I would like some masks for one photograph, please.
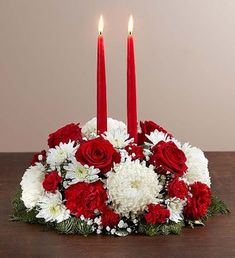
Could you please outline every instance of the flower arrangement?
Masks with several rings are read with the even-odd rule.
[[[186,143],[182,144],[171,134],[155,123],[151,121],[140,122],[140,127],[138,133],[138,143],[134,143],[127,133],[126,125],[122,122],[108,118],[108,131],[101,135],[96,135],[96,118],[94,118],[81,127],[77,124],[71,123],[50,134],[48,138],[49,151],[44,150],[34,155],[30,166],[25,172],[20,183],[21,189],[12,201],[13,209],[12,220],[19,220],[31,223],[40,223],[54,228],[61,233],[87,235],[92,233],[124,236],[130,234],[142,233],[147,235],[166,234],[179,234],[184,226],[202,225],[208,217],[220,213],[227,213],[228,209],[225,204],[211,193],[211,182],[208,167],[208,161],[201,150]]]

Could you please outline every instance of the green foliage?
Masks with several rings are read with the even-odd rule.
[[[29,223],[34,223],[43,224],[51,228],[52,227],[56,229],[59,233],[64,234],[80,234],[86,236],[93,233],[92,226],[88,224],[84,221],[75,217],[71,217],[68,219],[60,223],[45,223],[44,219],[40,219],[36,218],[37,213],[36,209],[28,210],[21,199],[21,190],[19,189],[16,193],[12,200],[12,206],[13,210],[9,220],[16,221],[21,221]],[[185,226],[184,222],[177,223],[171,222],[164,224],[155,224],[157,225],[150,224],[146,224],[143,220],[140,224],[138,228],[138,232],[144,234],[151,236],[157,235],[180,234],[181,230]],[[206,215],[200,220],[185,220],[186,224],[194,228],[195,225],[205,225],[202,223],[211,216],[222,214],[227,214],[230,212],[228,208],[225,203],[215,196],[212,196],[212,201]]]
[[[170,233],[173,234],[180,234],[181,231],[184,226],[185,226],[183,222],[179,222],[181,223],[175,223],[169,224],[168,228],[169,232],[170,235]]]
[[[72,217],[64,221],[57,224],[56,225],[55,227],[58,232],[62,234],[75,234],[77,233],[76,228],[76,222],[74,218]]]
[[[148,224],[140,223],[138,230],[139,233],[145,234],[150,236],[159,235],[160,233],[160,225],[156,225]]]
[[[56,227],[55,227],[58,232],[62,234],[81,234],[86,236],[92,233],[92,227],[88,225],[87,224],[86,222],[74,217],[70,217],[70,218],[60,223],[56,224]]]
[[[211,204],[204,219],[205,220],[209,217],[216,215],[222,214],[226,214],[230,213],[230,212],[226,204],[221,200],[217,197],[216,196],[212,196],[212,199]]]
[[[170,222],[172,223],[164,224],[155,224],[157,225],[141,223],[139,226],[139,232],[150,236],[159,235],[177,234],[180,234],[181,230],[184,226],[184,223],[182,222],[178,223]]]
[[[28,211],[23,202],[20,198],[21,198],[21,191],[19,188],[16,192],[16,193],[12,200],[12,206],[13,210],[11,216],[10,215],[10,220],[15,221],[21,221],[34,224],[37,223],[41,224],[45,224],[44,220],[36,218],[37,212],[35,209]]]
[[[13,210],[13,215],[20,214],[20,213],[25,211],[26,210],[26,206],[25,208],[23,201],[20,199],[21,195],[21,191],[22,190],[18,189],[17,190],[11,201],[12,206]]]
[[[86,236],[92,233],[93,233],[92,227],[86,223],[80,220],[79,219],[79,223],[77,225],[77,229],[78,233]]]

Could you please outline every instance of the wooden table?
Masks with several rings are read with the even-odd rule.
[[[130,236],[126,237],[94,236],[85,237],[81,236],[70,236],[60,235],[52,230],[45,230],[44,226],[36,225],[32,225],[19,222],[12,222],[8,221],[8,217],[11,212],[10,199],[20,181],[22,174],[28,165],[32,155],[31,153],[0,153],[0,256],[1,258],[10,257],[27,257],[34,258],[41,257],[46,258],[61,257],[65,258],[70,257],[75,257],[79,258],[84,257],[104,258],[121,257],[169,257],[173,258],[177,257],[181,258],[186,257],[214,257],[224,258],[231,257],[235,257],[235,203],[234,199],[235,179],[235,152],[208,152],[206,155],[210,162],[210,167],[213,192],[225,201],[229,206],[232,212],[230,215],[220,216],[211,218],[206,224],[206,227],[200,227],[193,230],[188,228],[184,229],[180,236],[173,235],[152,237],[144,236]]]

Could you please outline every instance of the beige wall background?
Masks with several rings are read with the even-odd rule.
[[[97,1],[63,0],[0,0],[0,140],[1,138],[0,151],[35,151],[46,147],[47,134],[69,122],[84,122],[96,115],[96,47],[98,18],[100,14],[104,15],[108,97],[108,108],[109,116],[125,121],[126,117],[126,41],[128,17],[131,12],[134,17],[134,33],[135,39],[138,93],[138,109],[139,119],[153,119],[172,132],[179,140],[187,141],[206,150],[219,150],[224,151],[235,150],[235,0],[143,0],[115,1],[101,0]]]

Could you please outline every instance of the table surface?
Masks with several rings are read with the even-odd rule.
[[[209,164],[212,181],[212,188],[213,192],[227,203],[231,211],[230,215],[217,216],[209,219],[206,224],[206,227],[200,227],[193,229],[185,228],[179,236],[174,235],[150,237],[146,236],[132,236],[122,237],[100,236],[94,235],[86,237],[82,236],[61,235],[52,230],[46,230],[42,225],[33,225],[20,222],[12,222],[8,220],[11,210],[10,201],[11,197],[19,183],[22,175],[32,157],[32,153],[0,153],[0,229],[0,257],[30,257],[34,258],[39,257],[64,257],[92,257],[96,258],[100,257],[104,258],[121,257],[172,257],[208,257],[218,257],[222,258],[235,257],[235,212],[234,191],[235,179],[234,175],[235,167],[235,152],[207,152],[206,155],[209,160]]]

